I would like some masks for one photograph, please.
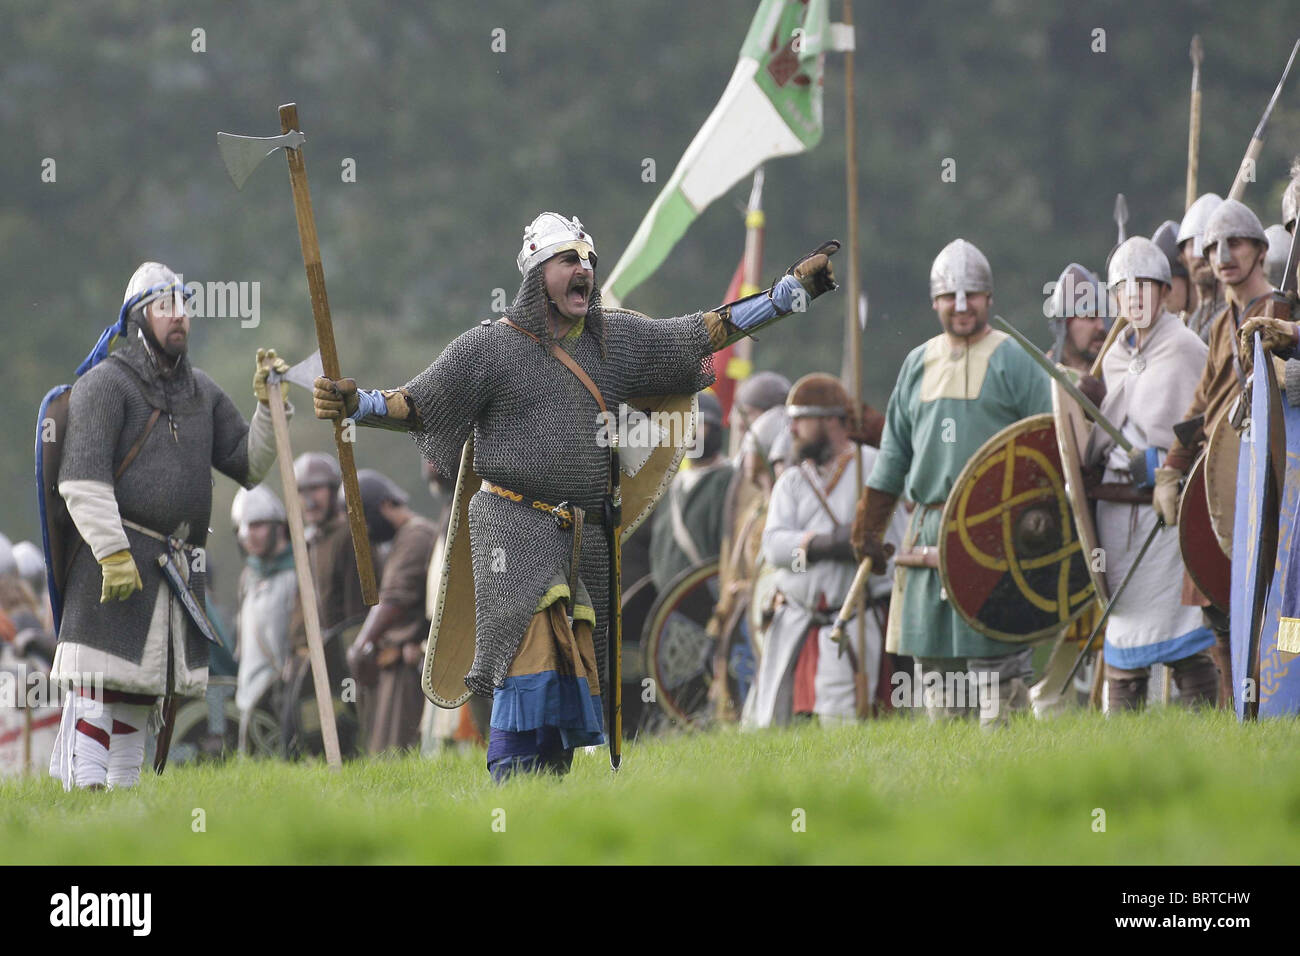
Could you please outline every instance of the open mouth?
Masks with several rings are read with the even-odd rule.
[[[568,303],[571,305],[580,306],[585,305],[591,289],[589,281],[584,277],[577,277],[570,283],[567,294]]]

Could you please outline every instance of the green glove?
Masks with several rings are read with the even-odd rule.
[[[269,396],[267,385],[269,374],[272,369],[281,376],[288,372],[290,367],[284,359],[277,356],[274,349],[259,349],[256,354],[256,367],[253,383],[254,394],[258,401],[264,405],[269,403]],[[288,382],[281,379],[280,388],[282,401],[287,400],[288,392]]]
[[[102,579],[101,604],[112,600],[124,600],[143,587],[143,583],[130,551],[125,549],[107,556],[98,562],[101,567]]]

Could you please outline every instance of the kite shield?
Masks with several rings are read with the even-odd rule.
[[[476,629],[476,605],[470,545],[468,506],[470,499],[480,488],[481,480],[473,468],[473,437],[464,444],[454,496],[422,675],[421,686],[426,697],[437,706],[450,709],[465,703],[472,693],[463,681],[474,661]]]
[[[1259,716],[1262,640],[1267,629],[1276,643],[1277,621],[1266,629],[1265,610],[1277,565],[1279,524],[1286,442],[1282,405],[1274,367],[1257,336],[1254,345],[1254,376],[1249,388],[1250,422],[1241,439],[1233,543],[1231,603],[1231,661],[1234,701],[1239,719],[1255,719]]]
[[[995,640],[1022,644],[1053,636],[1086,610],[1097,597],[1066,490],[1052,415],[1043,414],[1014,423],[990,438],[967,463],[950,493],[944,508],[940,541],[940,573],[949,601],[973,629]]]

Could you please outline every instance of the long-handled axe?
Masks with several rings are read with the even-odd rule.
[[[280,377],[272,369],[268,377],[268,405],[271,413],[279,467],[283,489],[300,600],[308,643],[309,655],[327,764],[334,770],[341,768],[341,754],[320,624],[316,589],[306,543],[301,501],[297,493],[287,419],[279,386]]]
[[[323,374],[334,381],[342,377],[333,331],[318,240],[301,146],[306,138],[299,128],[296,104],[290,103],[279,107],[282,135],[274,137],[253,137],[217,132],[217,141],[222,158],[236,186],[240,189],[256,167],[275,150],[283,148],[287,158],[299,236],[306,272]],[[377,604],[377,589],[351,442],[345,439],[343,421],[335,420],[335,439],[345,494],[348,518],[355,551],[363,599],[367,606]]]

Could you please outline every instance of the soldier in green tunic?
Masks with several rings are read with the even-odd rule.
[[[988,327],[992,296],[992,273],[986,257],[971,243],[958,238],[941,250],[931,269],[931,299],[944,331],[913,350],[906,358],[889,401],[880,452],[859,503],[852,540],[858,557],[871,557],[875,568],[883,569],[892,550],[883,537],[900,495],[915,504],[903,546],[910,567],[896,567],[887,645],[890,652],[916,657],[916,679],[926,691],[925,706],[932,719],[962,710],[951,697],[928,691],[965,685],[952,677],[971,673],[980,687],[997,688],[996,705],[982,707],[982,721],[1002,720],[1010,710],[1027,709],[1031,648],[988,638],[972,629],[946,599],[936,561],[943,506],[962,468],[983,443],[1006,426],[1029,416],[1051,411],[1050,379],[1005,333]]]

